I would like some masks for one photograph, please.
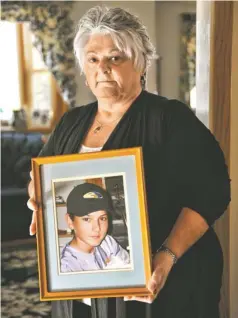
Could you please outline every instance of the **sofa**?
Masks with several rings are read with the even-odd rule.
[[[28,209],[27,204],[28,197],[27,188],[29,180],[29,173],[31,169],[31,158],[36,157],[39,153],[43,146],[43,136],[39,133],[28,133],[12,131],[2,131],[1,134],[1,235],[2,241],[6,241],[29,238],[29,226],[31,219],[32,212]]]

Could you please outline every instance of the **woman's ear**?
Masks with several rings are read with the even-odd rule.
[[[65,216],[66,223],[67,223],[69,228],[72,230],[74,229],[74,227],[73,222],[68,213],[66,213]]]

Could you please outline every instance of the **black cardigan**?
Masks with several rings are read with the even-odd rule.
[[[176,100],[169,100],[143,90],[124,115],[104,145],[103,150],[142,146],[143,152],[146,189],[152,251],[156,251],[169,234],[183,206],[191,208],[203,216],[210,226],[223,214],[230,200],[230,182],[223,154],[218,143],[208,129],[203,125],[186,105]],[[97,102],[85,106],[77,107],[64,114],[39,156],[47,156],[74,153],[78,153],[80,146],[92,123],[97,110]],[[214,249],[214,233],[211,227],[205,236],[191,249],[196,248],[199,253],[203,253],[205,247]]]

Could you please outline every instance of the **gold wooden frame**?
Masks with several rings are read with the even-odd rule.
[[[39,210],[37,213],[37,240],[38,262],[39,275],[40,297],[41,301],[57,300],[61,300],[85,298],[119,297],[133,295],[142,296],[151,295],[146,286],[151,276],[151,249],[150,245],[148,221],[146,201],[143,168],[143,164],[142,151],[141,147],[135,147],[126,149],[103,151],[102,152],[65,155],[50,157],[40,157],[32,159],[32,169],[34,178],[35,194],[35,199],[39,206]],[[44,218],[41,181],[41,166],[48,164],[55,164],[59,163],[81,161],[106,158],[120,157],[122,156],[134,156],[135,160],[136,177],[138,196],[138,203],[140,211],[140,227],[142,235],[142,244],[144,263],[144,268],[145,286],[134,286],[119,288],[94,289],[58,291],[50,291],[48,287],[49,280],[47,272],[46,245],[45,239]]]

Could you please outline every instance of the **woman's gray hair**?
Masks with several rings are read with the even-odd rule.
[[[126,56],[132,60],[136,69],[146,74],[148,67],[150,66],[151,60],[156,58],[155,49],[150,39],[145,26],[141,22],[138,17],[120,8],[112,8],[97,6],[87,11],[85,15],[80,20],[78,26],[78,30],[74,40],[74,51],[81,69],[83,72],[84,58],[84,47],[88,41],[90,36],[97,33],[105,34],[109,34],[118,49],[126,54]]]

